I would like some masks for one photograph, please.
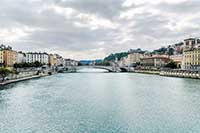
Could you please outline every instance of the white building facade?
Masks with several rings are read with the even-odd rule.
[[[55,54],[56,58],[56,66],[64,66],[65,62],[64,58],[61,56],[57,54]]]
[[[46,64],[46,66],[49,62],[49,57],[47,53],[26,53],[26,63],[33,63],[37,61],[43,64]]]
[[[139,64],[141,60],[139,59],[143,58],[143,54],[136,52],[131,52],[133,53],[129,53],[127,59],[127,65],[130,66],[135,66],[138,62]]]
[[[133,53],[129,53],[128,56],[121,58],[118,62],[119,66],[122,67],[132,67],[137,65],[138,62],[139,64],[141,60],[140,59],[144,57],[143,54],[135,52],[131,52]]]
[[[16,63],[19,63],[17,64],[22,63],[26,62],[26,58],[25,53],[19,52],[18,52],[16,56]]]
[[[78,66],[78,61],[70,59],[65,59],[65,66]]]

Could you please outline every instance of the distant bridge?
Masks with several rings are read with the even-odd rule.
[[[93,65],[95,66],[69,66],[65,67],[60,71],[73,72],[77,72],[78,70],[85,69],[98,69],[107,70],[109,72],[128,72],[128,68],[123,68],[112,66],[99,66]]]
[[[98,69],[107,70],[109,72],[116,72],[116,70],[113,70],[115,69],[111,66],[75,66],[70,68],[73,69],[76,71],[83,69]],[[69,67],[68,69],[70,69]]]

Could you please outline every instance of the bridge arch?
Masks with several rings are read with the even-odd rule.
[[[98,66],[76,66],[75,69],[77,70],[86,69],[84,68],[89,69],[96,69],[107,70],[109,72],[114,72],[112,69],[112,67]]]
[[[122,67],[120,67],[121,72],[128,72],[128,68]]]

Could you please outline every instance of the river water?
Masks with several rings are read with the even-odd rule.
[[[154,75],[150,75],[129,73],[68,73],[64,74],[59,74],[9,85],[0,89],[0,133],[84,133],[112,133],[157,132],[181,132],[200,132],[200,81],[192,79],[183,79],[166,77],[162,77]]]

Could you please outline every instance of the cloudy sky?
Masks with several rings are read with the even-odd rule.
[[[16,50],[29,51],[45,51],[51,53],[58,53],[67,58],[67,57],[77,59],[89,59],[102,58],[112,52],[126,51],[131,48],[136,48],[140,47],[146,50],[150,50],[173,43],[178,42],[185,38],[192,36],[199,37],[200,35],[200,0],[0,0],[0,41],[5,44],[10,45]]]

